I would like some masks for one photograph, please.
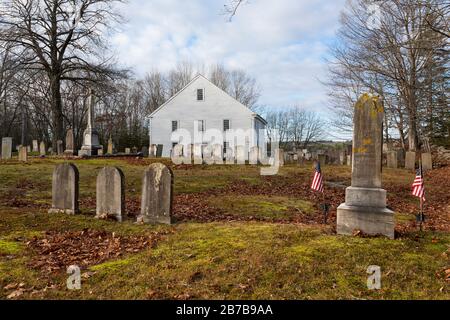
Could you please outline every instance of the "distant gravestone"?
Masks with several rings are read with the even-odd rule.
[[[67,156],[73,156],[74,154],[75,147],[74,144],[74,137],[73,130],[71,129],[69,129],[66,134],[66,149],[63,153]]]
[[[104,155],[103,146],[100,146],[100,149],[97,150],[97,155],[99,156],[103,156]]]
[[[214,144],[213,147],[213,160],[215,164],[223,164],[223,146],[220,144]]]
[[[155,158],[156,157],[157,147],[155,144],[152,144],[150,147],[149,153],[149,157],[151,158]]]
[[[276,149],[275,152],[275,163],[279,165],[280,167],[285,165],[285,160],[284,162],[285,157],[284,155],[285,153],[283,149]]]
[[[144,173],[142,191],[141,215],[138,218],[138,222],[154,224],[158,223],[167,224],[172,224],[172,207],[173,185],[173,175],[170,169],[161,163],[156,163],[149,166]]]
[[[324,154],[319,154],[318,156],[318,160],[320,163],[320,164],[322,167],[326,165],[327,164],[327,160],[328,156]]]
[[[227,165],[234,165],[235,163],[235,159],[233,151],[233,148],[229,147],[226,150],[225,154],[226,162]]]
[[[394,169],[398,168],[398,155],[397,151],[388,151],[387,154],[387,167],[390,168],[394,168]]]
[[[213,154],[213,146],[209,144],[205,145],[202,145],[202,148],[203,162],[207,164],[212,164],[214,163]]]
[[[129,148],[125,148],[125,154],[131,154],[131,149]]]
[[[184,150],[184,155],[186,165],[187,164],[192,164],[194,152],[194,144],[189,144],[185,146],[183,150]]]
[[[416,166],[416,152],[413,152],[409,151],[411,152],[406,152],[405,161],[405,168],[411,170],[415,170]]]
[[[40,143],[39,150],[41,156],[45,156],[46,154],[46,146],[44,142],[43,141]]]
[[[346,161],[347,165],[348,166],[352,166],[352,157],[353,156],[349,155],[347,157],[347,163]]]
[[[345,165],[346,163],[346,155],[344,151],[341,151],[339,155],[339,165]]]
[[[138,152],[137,146],[136,148],[135,145],[132,149],[132,153],[135,154],[139,153]]]
[[[250,147],[249,158],[249,164],[252,165],[257,165],[258,163],[259,148],[256,146],[251,148]]]
[[[236,153],[235,151],[237,163],[239,165],[245,165],[246,161],[245,148],[244,146],[236,146]]]
[[[31,146],[27,146],[27,152],[30,153],[31,151]]]
[[[203,164],[202,146],[202,144],[194,144],[193,151],[194,164],[199,165]]]
[[[156,152],[156,156],[157,158],[161,158],[163,153],[163,145],[159,144],[157,146]]]
[[[39,147],[38,142],[37,140],[33,140],[32,143],[33,152],[39,152]]]
[[[52,184],[52,207],[49,211],[49,213],[58,213],[77,214],[79,211],[79,173],[76,165],[65,163],[56,166],[53,173]]]
[[[426,171],[428,170],[432,170],[433,168],[432,157],[431,153],[423,153],[422,156],[422,169]]]
[[[104,167],[97,176],[96,195],[96,217],[102,219],[110,218],[111,217],[122,223],[125,213],[125,180],[123,172],[119,168],[113,167]]]
[[[64,149],[63,146],[63,141],[59,140],[57,142],[57,154],[58,156],[63,155],[64,150],[62,149]]]
[[[352,186],[346,189],[346,200],[337,210],[337,234],[351,235],[356,231],[360,231],[364,234],[373,235],[384,235],[390,238],[394,238],[394,213],[386,207],[386,190],[382,189],[381,175],[382,171],[382,151],[383,135],[382,128],[384,116],[384,109],[380,98],[365,94],[357,102],[354,109],[353,167],[352,174]]]
[[[112,155],[114,154],[114,145],[111,137],[110,139],[109,137],[108,141],[107,154]]]
[[[22,145],[19,149],[18,156],[19,159],[18,160],[22,162],[27,162],[28,160],[28,152],[27,147],[23,146]]]
[[[12,138],[8,137],[4,137],[6,138],[2,138],[2,152],[1,154],[2,160],[7,160],[12,158]]]
[[[149,155],[149,148],[147,146],[143,146],[141,150],[141,152],[143,156],[144,157],[148,157]]]

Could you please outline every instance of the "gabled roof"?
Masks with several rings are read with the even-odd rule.
[[[187,88],[193,84],[197,79],[201,77],[207,81],[212,85],[233,99],[246,109],[257,118],[261,120],[266,124],[268,123],[260,116],[254,113],[246,106],[230,95],[222,89],[217,86],[204,76],[201,74],[197,74],[190,82],[179,91],[170,98],[163,104],[149,115],[148,117],[152,117],[163,108]]]

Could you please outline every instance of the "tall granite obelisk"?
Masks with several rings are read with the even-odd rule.
[[[91,88],[89,91],[88,114],[88,121],[86,130],[84,131],[83,144],[78,156],[88,155],[86,156],[93,156],[98,155],[98,150],[102,148],[99,143],[98,131],[94,128],[95,110],[95,93]]]
[[[394,221],[393,212],[386,208],[386,190],[382,189],[382,162],[383,128],[384,108],[379,98],[365,93],[355,105],[354,116],[354,127],[352,173],[352,186],[346,189],[346,202],[337,209],[337,234],[352,235],[356,229],[370,235],[384,235],[390,238],[394,238]]]

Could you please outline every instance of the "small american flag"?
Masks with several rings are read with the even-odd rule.
[[[425,193],[424,180],[423,176],[422,167],[421,167],[417,170],[416,177],[412,186],[413,189],[412,194],[417,197],[421,198],[421,200],[425,201]]]
[[[311,188],[312,190],[320,192],[324,192],[323,177],[321,170],[320,162],[316,162],[315,172]]]

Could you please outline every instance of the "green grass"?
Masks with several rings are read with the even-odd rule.
[[[130,220],[120,223],[97,220],[91,215],[72,216],[47,213],[51,198],[51,177],[54,166],[63,160],[51,159],[33,159],[30,163],[21,164],[16,161],[0,162],[0,298],[4,299],[13,291],[4,289],[7,285],[22,283],[29,289],[20,298],[37,299],[301,299],[450,299],[450,287],[441,274],[449,266],[450,234],[428,231],[421,234],[409,232],[399,239],[343,237],[335,235],[332,226],[314,226],[252,222],[178,223],[174,227],[139,225]],[[83,270],[82,291],[68,291],[65,285],[68,275],[64,271],[46,274],[27,266],[36,255],[25,244],[32,239],[45,237],[47,231],[79,231],[87,228],[114,232],[120,236],[144,235],[156,231],[174,228],[174,232],[163,237],[153,249],[149,247],[139,252],[127,254]],[[225,194],[213,197],[206,194],[211,190],[221,190],[241,179],[253,187],[265,183],[256,166],[199,166],[192,168],[175,168],[175,194],[205,192],[204,201],[211,207],[236,216],[275,217],[289,218],[293,213],[307,215],[314,212],[314,205],[308,201],[283,195],[271,196]],[[119,166],[126,175],[126,196],[140,198],[142,173],[151,160],[133,161],[96,159],[75,162],[80,172],[80,199],[95,199],[96,176],[103,165]],[[291,165],[280,169],[281,179],[310,179],[311,165],[300,167]],[[382,273],[382,289],[378,291],[367,290],[367,268],[371,265],[380,265]],[[324,172],[336,182],[350,182],[350,168],[341,166],[324,166]],[[385,170],[383,178],[390,183],[409,186],[411,173],[400,170]],[[396,213],[396,223],[407,224],[416,218],[412,214]],[[8,204],[13,196],[29,205],[19,207]]]

